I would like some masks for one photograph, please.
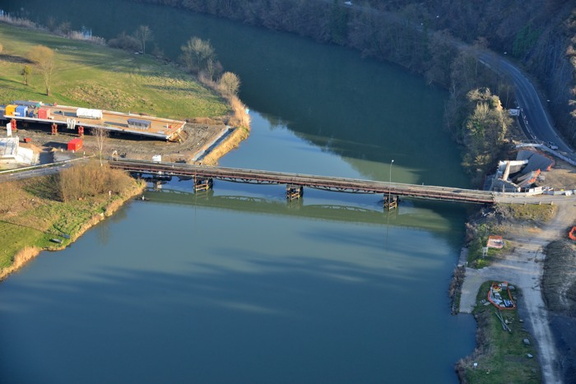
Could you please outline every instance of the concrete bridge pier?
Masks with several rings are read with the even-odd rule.
[[[197,176],[193,178],[193,184],[194,192],[207,191],[212,189],[213,185],[213,179],[211,178],[205,178]]]
[[[384,208],[389,211],[397,208],[399,200],[399,196],[397,195],[385,194],[384,197]]]
[[[286,196],[287,200],[291,200],[289,201],[300,199],[303,195],[303,186],[300,185],[288,184],[286,190]]]

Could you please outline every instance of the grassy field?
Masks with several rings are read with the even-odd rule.
[[[478,304],[474,312],[480,331],[477,342],[477,353],[466,361],[461,363],[460,367],[466,383],[475,384],[511,383],[524,384],[537,384],[542,382],[533,339],[525,328],[516,309],[499,311],[507,322],[512,332],[504,330],[500,321],[496,315],[498,311],[492,304],[487,304],[486,296],[491,282],[485,282],[480,289],[477,300]],[[528,340],[530,344],[526,344],[523,340]],[[515,294],[520,295],[521,291]]]
[[[13,263],[17,253],[25,248],[48,249],[59,249],[71,243],[93,223],[97,222],[108,215],[128,198],[141,191],[143,185],[124,174],[123,189],[120,193],[102,194],[64,202],[58,196],[58,179],[54,176],[46,176],[17,181],[3,182],[0,186],[0,264],[0,270],[10,267]],[[55,243],[50,239],[60,239],[62,243]]]
[[[230,113],[230,109],[225,100],[198,82],[195,78],[180,71],[173,64],[161,62],[148,55],[138,55],[87,42],[62,38],[38,31],[0,23],[0,44],[4,45],[0,57],[0,104],[16,100],[34,100],[44,102],[136,113],[140,112],[158,116],[180,119],[203,117],[213,118]],[[21,74],[29,52],[35,45],[43,45],[52,49],[55,53],[56,66],[51,83],[51,95],[47,97],[41,74],[34,70],[34,66],[28,63],[33,69],[27,87]]]

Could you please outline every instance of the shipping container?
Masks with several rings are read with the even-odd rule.
[[[82,108],[78,108],[76,112],[77,117],[82,118],[98,119],[102,119],[102,110],[92,109]]]
[[[83,142],[82,139],[78,138],[77,138],[70,140],[67,147],[69,151],[76,151],[80,150],[83,146]]]
[[[5,115],[8,116],[15,116],[15,112],[16,112],[17,105],[11,104],[6,106]]]
[[[19,106],[16,107],[15,112],[15,116],[25,117],[27,116],[28,108],[28,107],[19,105]]]
[[[146,130],[150,128],[151,124],[151,121],[147,120],[132,118],[130,118],[127,120],[129,128],[142,129]]]
[[[28,108],[34,108],[39,107],[44,104],[43,103],[38,101],[27,101],[17,100],[13,101],[13,103],[14,104],[30,107]]]
[[[40,108],[38,111],[38,118],[43,119],[49,119],[49,109],[47,108]]]

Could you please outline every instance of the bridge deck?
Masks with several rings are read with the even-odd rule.
[[[161,174],[167,176],[180,176],[209,178],[248,183],[297,185],[307,187],[341,192],[358,193],[389,194],[419,198],[472,203],[495,203],[495,198],[493,192],[459,188],[425,185],[420,185],[366,180],[279,172],[225,167],[213,167],[189,164],[171,163],[161,163],[121,160],[109,162],[112,167],[138,173]]]

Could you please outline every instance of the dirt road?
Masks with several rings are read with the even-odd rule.
[[[523,293],[522,299],[519,305],[519,312],[537,342],[538,355],[542,370],[543,379],[545,384],[553,384],[562,383],[560,369],[557,363],[559,359],[549,321],[549,315],[544,303],[541,288],[541,280],[543,271],[544,247],[554,239],[564,237],[566,228],[572,224],[576,214],[576,204],[572,202],[567,202],[559,206],[558,212],[555,217],[541,228],[525,226],[511,228],[507,233],[506,241],[513,247],[511,253],[504,255],[490,266],[479,270],[466,267],[466,275],[461,291],[460,312],[471,313],[476,302],[476,298],[480,285],[487,280],[507,281],[521,289]]]

